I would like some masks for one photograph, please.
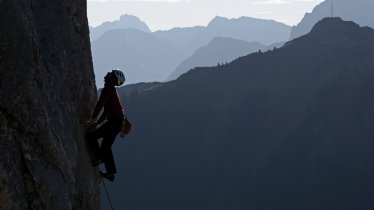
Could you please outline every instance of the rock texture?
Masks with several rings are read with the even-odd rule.
[[[96,96],[96,90],[90,49],[89,34],[86,11],[86,0],[49,1],[45,0],[0,0],[0,153],[0,209],[99,209],[99,178],[95,169],[91,165],[83,136],[84,130],[79,121],[88,118],[92,110]]]

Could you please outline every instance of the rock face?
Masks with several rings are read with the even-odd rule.
[[[0,143],[0,209],[99,209],[99,179],[95,169],[91,166],[84,139],[84,129],[80,124],[80,120],[87,119],[91,113],[96,97],[96,90],[92,65],[85,0],[69,0],[52,2],[45,0],[22,0],[18,1],[0,0]]]

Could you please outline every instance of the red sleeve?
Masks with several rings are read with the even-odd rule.
[[[108,89],[105,87],[104,87],[101,92],[99,100],[96,105],[92,116],[91,118],[94,119],[98,118],[97,117],[107,100],[109,95]]]

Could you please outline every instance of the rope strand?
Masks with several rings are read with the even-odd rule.
[[[102,182],[104,186],[106,193],[110,206],[112,210],[114,210],[114,208],[113,208],[111,200],[107,189],[106,186],[104,179],[102,177]]]

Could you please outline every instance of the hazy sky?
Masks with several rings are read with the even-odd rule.
[[[128,14],[137,16],[147,24],[152,31],[169,29],[175,27],[180,27],[200,25],[207,25],[210,20],[216,16],[221,16],[231,18],[236,18],[241,16],[256,17],[256,18],[271,19],[291,25],[296,25],[302,18],[306,12],[311,12],[314,7],[324,0],[88,0],[88,17],[90,26],[96,26],[106,21],[118,20],[121,14]]]

